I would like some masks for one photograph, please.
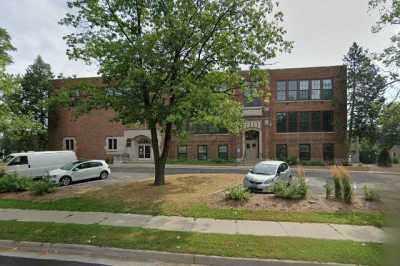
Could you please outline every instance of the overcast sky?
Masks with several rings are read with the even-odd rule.
[[[377,12],[368,12],[367,0],[280,0],[280,8],[285,16],[284,25],[288,32],[286,38],[295,42],[293,52],[289,54],[281,55],[269,63],[274,63],[273,68],[331,65],[341,64],[344,55],[351,45],[355,41],[374,52],[378,52],[389,45],[389,39],[394,33],[390,28],[378,34],[371,33],[371,26],[377,21]],[[0,26],[8,31],[17,50],[13,55],[15,63],[9,67],[8,71],[14,73],[23,73],[27,65],[31,64],[37,55],[41,55],[46,62],[50,63],[55,74],[64,73],[64,75],[91,76],[96,75],[96,67],[86,65],[80,62],[69,61],[65,54],[66,46],[62,38],[70,29],[58,24],[59,19],[63,17],[67,10],[65,0],[3,0],[0,4]]]

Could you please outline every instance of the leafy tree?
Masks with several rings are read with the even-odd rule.
[[[249,65],[251,70],[248,78],[254,83],[254,95],[267,97],[265,74],[261,75],[257,69],[269,59],[275,57],[277,53],[290,50],[292,43],[284,40],[283,36],[286,32],[280,25],[283,19],[283,13],[275,11],[275,2],[271,0],[142,0],[70,0],[67,6],[73,10],[59,23],[76,28],[76,32],[66,36],[69,58],[99,63],[99,71],[106,85],[106,89],[95,88],[88,84],[79,87],[83,96],[76,104],[76,114],[98,108],[110,108],[116,112],[116,119],[127,125],[137,123],[145,124],[150,128],[155,165],[155,185],[165,184],[164,171],[172,134],[182,134],[190,123],[210,123],[216,126],[222,126],[237,134],[243,125],[241,104],[233,99],[235,88],[243,88],[244,82],[238,72],[240,65]],[[60,93],[60,99],[66,99],[68,92]]]
[[[25,147],[16,147],[14,144],[27,135],[33,135],[42,131],[41,127],[34,121],[31,113],[17,113],[13,112],[13,106],[12,101],[9,101],[9,96],[12,95],[21,90],[21,77],[6,73],[6,66],[13,62],[9,53],[15,50],[11,43],[11,39],[6,30],[1,28],[0,29],[0,135],[2,139],[1,143],[2,150],[4,147],[4,143],[8,151],[22,149]]]
[[[44,62],[42,58],[39,55],[35,60],[33,64],[29,66],[21,80],[21,85],[19,89],[14,90],[6,95],[6,101],[14,115],[21,116],[28,113],[35,124],[36,123],[38,128],[42,129],[40,133],[36,131],[37,135],[28,134],[25,140],[21,139],[25,144],[25,148],[31,150],[44,150],[47,146],[47,135],[48,113],[49,112],[48,103],[49,94],[52,88],[52,82],[53,76],[50,65]]]
[[[395,145],[400,143],[400,103],[396,102],[385,106],[385,107],[380,118],[379,123],[381,127],[381,138],[383,146],[389,150]]]
[[[388,71],[388,80],[386,86],[390,88],[391,86],[396,85],[400,80],[400,37],[400,32],[395,33],[391,38],[392,45],[385,49],[377,58],[384,64]],[[378,9],[380,14],[380,18],[376,24],[372,29],[374,33],[381,31],[385,26],[389,25],[393,25],[395,26],[400,25],[400,1],[396,0],[370,0],[369,5],[371,9]],[[393,87],[398,90],[398,92],[395,98],[395,100],[399,97],[400,93],[400,89],[397,87]]]
[[[384,96],[386,80],[380,73],[379,68],[373,63],[367,50],[360,47],[357,43],[353,43],[344,59],[344,63],[347,67],[348,117],[349,143],[356,137],[366,140],[371,143],[375,142],[377,137],[379,113],[380,113],[385,100]]]

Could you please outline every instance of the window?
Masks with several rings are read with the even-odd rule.
[[[255,107],[262,106],[262,100],[261,98],[257,96],[257,88],[250,82],[246,82],[244,92],[245,99],[244,100],[244,106],[247,107]]]
[[[309,81],[307,80],[301,80],[299,83],[299,100],[308,100],[309,98]]]
[[[107,138],[107,146],[108,150],[117,150],[117,138]]]
[[[288,100],[297,100],[297,81],[294,81],[292,80],[288,82]]]
[[[28,163],[28,157],[26,156],[19,156],[17,157],[16,157],[8,164],[9,166],[16,165],[27,165]]]
[[[277,132],[287,132],[287,114],[285,113],[278,113],[276,114],[277,126]]]
[[[223,160],[228,160],[228,146],[227,144],[223,144],[218,146],[218,159]]]
[[[289,115],[289,120],[288,131],[291,132],[297,132],[297,112],[290,112],[288,113]]]
[[[83,163],[77,166],[77,167],[75,168],[80,170],[89,168],[93,167],[90,162],[86,162],[88,163]]]
[[[277,171],[278,175],[279,174],[286,171],[288,169],[288,165],[286,163],[282,163],[279,167]]]
[[[276,147],[276,158],[279,160],[285,161],[287,158],[287,145],[285,144],[277,144]]]
[[[126,141],[126,147],[132,147],[132,139],[128,138]]]
[[[190,129],[191,133],[196,134],[224,134],[228,133],[228,130],[225,128],[219,127],[212,125],[202,125],[196,124],[198,125],[191,125]]]
[[[300,112],[300,127],[299,131],[301,132],[305,132],[310,131],[310,113],[308,112]]]
[[[65,138],[64,141],[64,149],[67,150],[73,150],[71,151],[75,150],[75,139],[73,138]]]
[[[323,144],[323,160],[326,161],[333,161],[334,159],[334,144]]]
[[[312,112],[311,115],[311,119],[312,131],[315,132],[319,132],[321,129],[321,113],[319,112]]]
[[[324,111],[323,114],[323,131],[328,132],[334,131],[333,122],[333,112],[331,111]]]
[[[280,101],[285,101],[286,99],[286,81],[278,81],[277,84],[277,100]]]
[[[198,160],[207,160],[208,158],[208,149],[207,145],[198,145]]]
[[[177,148],[178,153],[177,154],[177,158],[181,160],[186,160],[187,158],[187,145],[178,145],[178,150]]]
[[[302,161],[306,161],[311,159],[311,145],[309,144],[300,144],[299,147],[299,159]]]
[[[327,100],[328,100],[332,98],[332,88],[333,88],[332,84],[332,80],[330,79],[327,79],[323,80],[322,97],[322,99]]]
[[[320,98],[320,93],[321,81],[319,80],[312,80],[311,83],[312,94],[311,97],[312,100],[319,100]]]
[[[92,168],[97,167],[101,167],[104,165],[100,162],[89,162],[89,168],[94,167]]]

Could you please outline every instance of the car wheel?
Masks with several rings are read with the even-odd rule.
[[[66,176],[64,178],[63,176],[60,180],[60,184],[63,186],[67,186],[71,184],[72,183],[72,179],[70,177]]]
[[[108,172],[107,171],[103,171],[103,173],[102,171],[99,178],[104,180],[105,179],[109,178],[108,177]]]

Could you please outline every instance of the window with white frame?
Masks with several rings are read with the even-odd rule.
[[[70,138],[70,137],[68,138],[64,138],[63,145],[64,145],[64,149],[67,150],[73,150],[71,151],[75,150],[76,144],[75,138]]]
[[[107,149],[110,150],[117,150],[118,147],[117,144],[118,143],[117,138],[109,137],[111,138],[107,138]]]

